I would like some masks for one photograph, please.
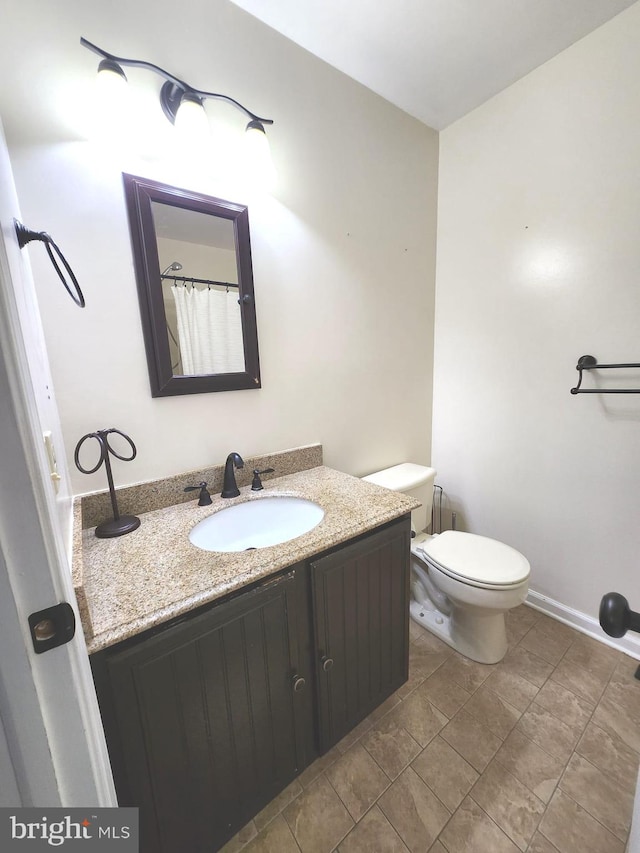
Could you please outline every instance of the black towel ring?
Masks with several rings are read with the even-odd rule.
[[[69,264],[59,248],[47,232],[36,232],[27,228],[15,218],[14,223],[19,246],[21,249],[31,241],[43,242],[52,264],[59,277],[75,304],[82,308],[85,307],[85,300],[78,282]],[[73,290],[70,285],[54,256],[54,250],[70,278]]]

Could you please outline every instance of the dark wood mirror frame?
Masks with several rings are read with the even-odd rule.
[[[248,207],[127,174],[123,175],[140,307],[152,397],[261,388],[249,227]],[[161,284],[161,274],[152,207],[153,202],[203,213],[229,220],[233,223],[238,274],[239,301],[242,325],[245,372],[192,375],[173,375],[167,330],[167,322]]]

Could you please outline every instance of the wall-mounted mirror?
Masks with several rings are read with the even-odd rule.
[[[162,396],[255,388],[260,388],[260,377],[248,214],[245,206],[125,174],[123,174],[138,291],[152,396]]]

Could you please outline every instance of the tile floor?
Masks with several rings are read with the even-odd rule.
[[[321,757],[224,847],[224,853],[416,853],[518,853],[624,853],[628,837],[640,751],[640,682],[633,678],[638,662],[524,605],[508,614],[509,652],[501,663],[489,666],[467,660],[411,621],[410,680],[327,754]]]

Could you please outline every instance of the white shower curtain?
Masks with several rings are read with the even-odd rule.
[[[184,375],[193,375],[244,372],[245,368],[240,310],[237,290],[227,292],[224,290],[181,286],[171,287],[176,305],[179,343]]]

